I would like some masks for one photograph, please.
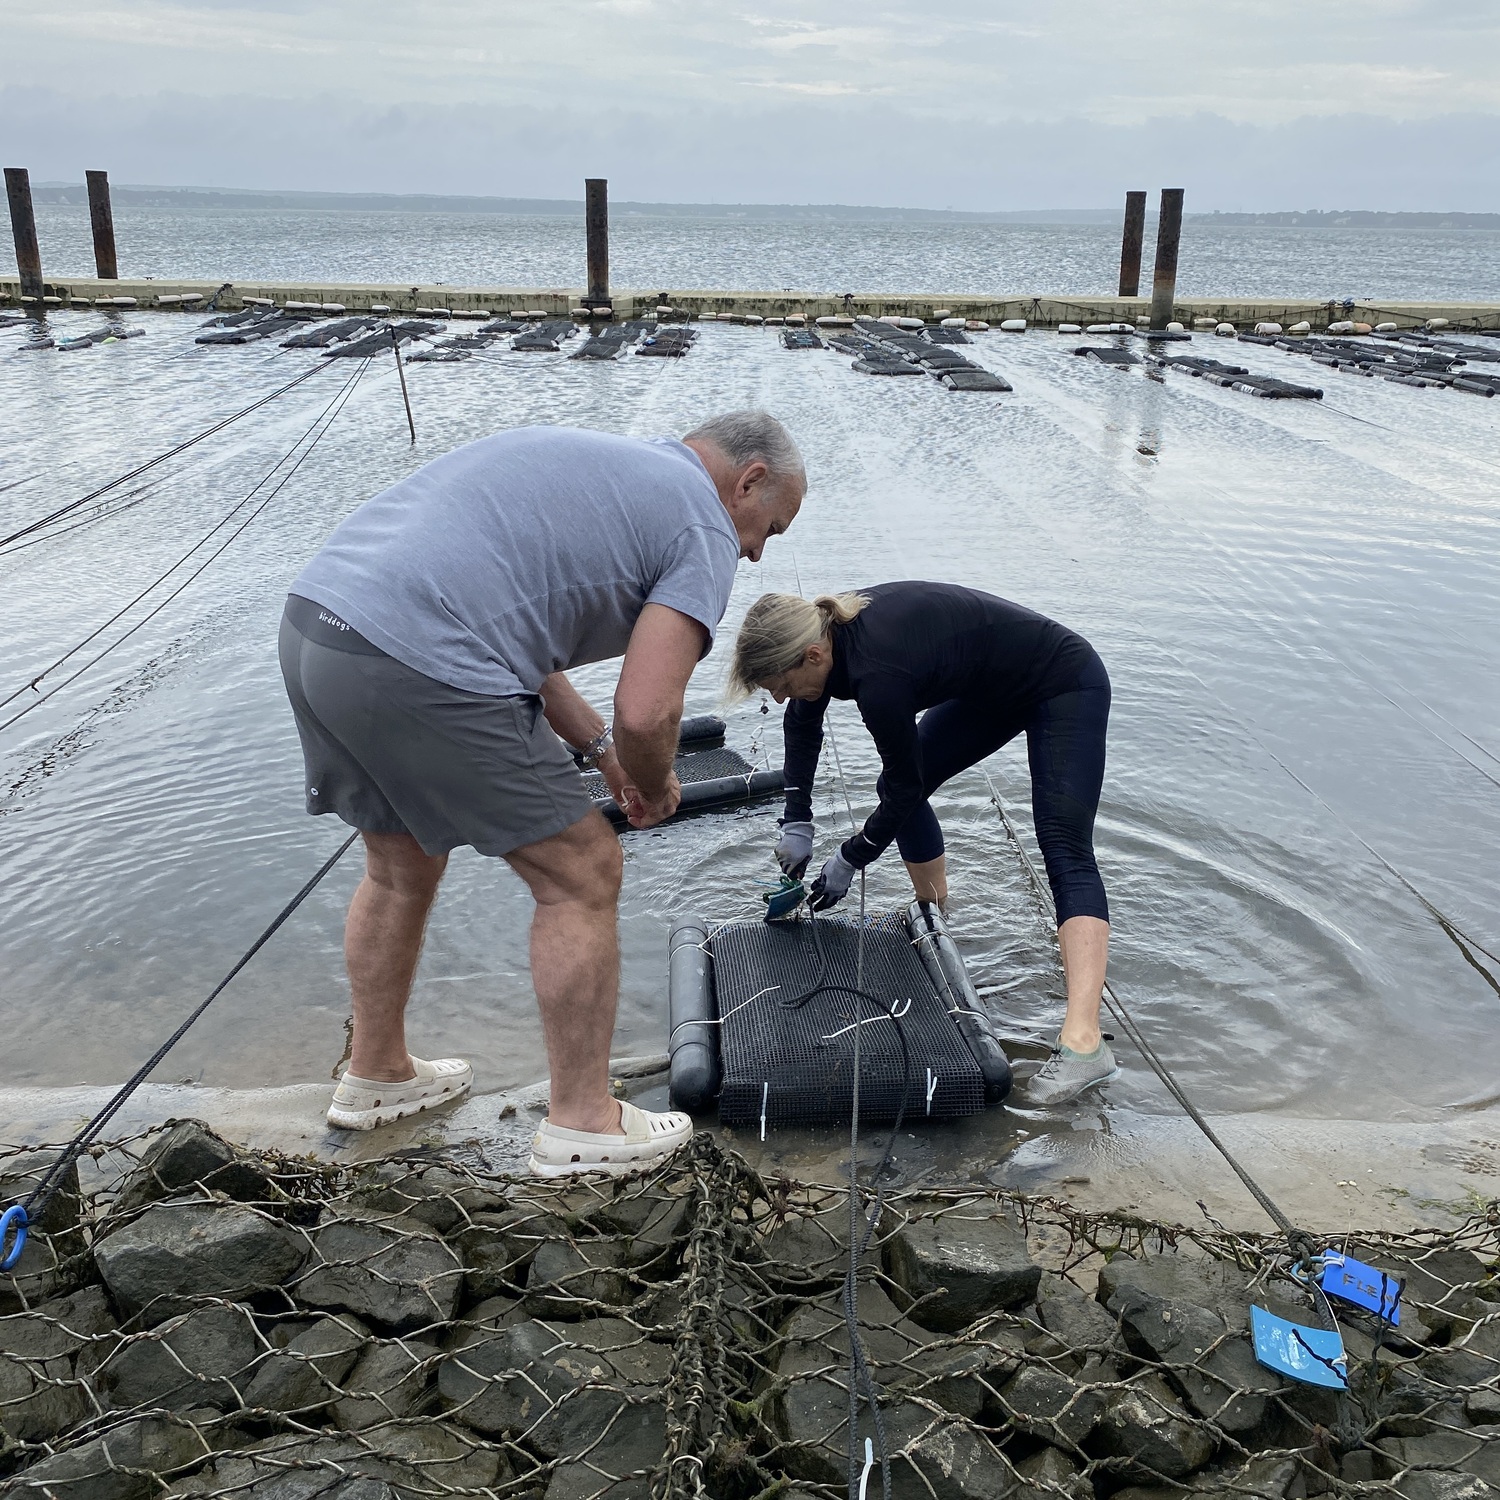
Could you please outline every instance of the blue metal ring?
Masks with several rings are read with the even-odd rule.
[[[18,1263],[27,1240],[29,1220],[24,1205],[16,1204],[0,1214],[0,1272],[8,1272]],[[5,1250],[6,1241],[13,1232],[15,1237],[15,1243],[9,1250]]]

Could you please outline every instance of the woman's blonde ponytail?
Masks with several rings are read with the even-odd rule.
[[[848,625],[869,603],[868,597],[855,593],[819,596],[811,602],[798,596],[774,593],[762,595],[748,610],[737,637],[725,696],[730,703],[746,699],[764,684],[803,662],[807,648],[823,638],[832,627]]]

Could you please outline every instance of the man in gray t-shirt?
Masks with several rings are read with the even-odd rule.
[[[723,617],[739,556],[752,559],[794,519],[807,486],[799,453],[783,427],[763,412],[735,412],[708,422],[681,441],[636,439],[561,427],[519,428],[445,454],[369,501],[342,523],[291,586],[280,640],[281,663],[304,751],[308,811],[335,813],[363,833],[368,869],[350,908],[345,944],[355,1013],[352,1059],[328,1113],[331,1125],[366,1129],[463,1094],[473,1077],[465,1061],[413,1059],[405,1049],[404,1014],[427,917],[450,850],[462,844],[507,860],[528,883],[536,900],[531,964],[551,1065],[551,1109],[535,1140],[532,1169],[546,1176],[581,1170],[627,1171],[672,1151],[692,1130],[686,1116],[651,1114],[610,1098],[607,1067],[618,988],[616,909],[623,863],[617,839],[588,801],[567,745],[597,766],[634,827],[650,827],[673,815],[680,793],[672,767],[686,683]],[[612,727],[570,687],[566,669],[623,655]]]

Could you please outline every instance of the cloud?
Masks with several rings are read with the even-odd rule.
[[[30,166],[35,179],[78,181],[85,167],[104,167],[121,183],[578,198],[583,176],[607,175],[614,198],[654,201],[833,202],[964,209],[1111,207],[1126,188],[1183,185],[1189,211],[1331,207],[1465,211],[1496,211],[1493,162],[1500,157],[1500,114],[1460,114],[1404,122],[1369,114],[1307,117],[1280,124],[1246,124],[1209,112],[1120,126],[1074,115],[1044,122],[933,115],[870,99],[760,99],[755,109],[690,103],[666,110],[405,101],[373,104],[332,96],[280,98],[254,92],[207,97],[184,93],[78,95],[49,87],[0,89],[0,128],[11,163]]]
[[[1042,7],[1029,0],[755,0],[753,11],[687,0],[307,0],[50,0],[8,17],[0,82],[27,83],[37,59],[65,50],[67,79],[79,93],[112,93],[124,76],[142,93],[186,88],[208,95],[242,91],[249,75],[266,94],[306,100],[334,91],[349,100],[393,98],[431,104],[566,106],[665,114],[699,105],[716,113],[754,107],[770,82],[791,90],[848,86],[852,100],[872,93],[918,113],[986,120],[1084,118],[1131,126],[1207,110],[1246,125],[1275,126],[1313,114],[1415,118],[1500,111],[1500,10],[1489,0],[1055,0]]]

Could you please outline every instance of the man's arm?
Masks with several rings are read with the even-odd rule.
[[[626,808],[635,827],[649,827],[672,815],[681,796],[673,771],[685,689],[707,643],[707,632],[702,624],[668,606],[646,603],[632,633],[615,694],[614,747],[638,805]]]
[[[603,716],[577,692],[564,672],[557,672],[544,679],[540,690],[545,716],[550,726],[564,743],[581,750],[597,739],[606,726]],[[626,777],[613,746],[599,761],[598,768],[617,803],[623,808]]]
[[[565,673],[557,672],[544,679],[540,690],[545,716],[555,733],[567,744],[581,750],[604,731],[604,718],[574,688]]]

